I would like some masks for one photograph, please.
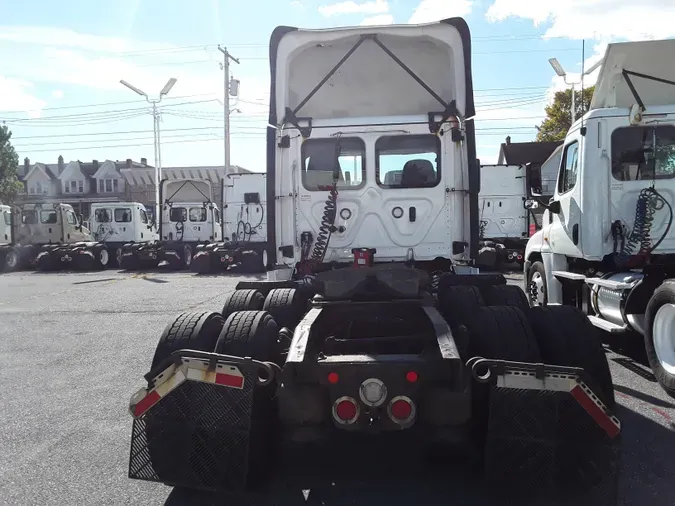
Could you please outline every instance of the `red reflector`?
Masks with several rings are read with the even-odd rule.
[[[239,388],[243,388],[243,382],[244,378],[242,376],[238,376],[229,374],[217,373],[215,379],[215,384]]]
[[[607,433],[610,438],[616,437],[620,431],[620,427],[616,425],[612,419],[596,404],[580,386],[576,386],[569,392],[577,401],[589,414],[602,429]]]
[[[152,391],[137,403],[134,407],[134,416],[140,416],[161,399],[160,394],[156,391]]]
[[[353,420],[356,416],[357,412],[357,407],[354,401],[347,400],[343,400],[338,402],[335,408],[336,415],[341,421],[346,422]]]
[[[406,375],[406,379],[408,382],[415,383],[418,379],[418,374],[414,371],[409,371]]]
[[[536,232],[536,225],[534,224],[530,224],[529,227],[529,236],[531,236],[535,234]]]
[[[338,383],[339,379],[339,375],[337,373],[333,372],[329,373],[327,378],[329,383],[334,384]]]
[[[517,258],[519,259],[517,260],[522,260],[523,258],[523,256],[519,254]]]
[[[392,403],[390,410],[392,417],[399,420],[406,420],[411,416],[412,412],[412,405],[407,400],[399,399]]]

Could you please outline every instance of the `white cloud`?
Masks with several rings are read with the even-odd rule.
[[[64,93],[62,90],[58,89],[54,90],[53,90],[51,94],[53,98],[57,99],[61,99],[64,97]]]
[[[360,23],[363,26],[368,26],[389,25],[394,23],[394,19],[393,15],[389,14],[382,14],[384,15],[379,15],[366,18]]]
[[[29,92],[33,85],[32,83],[23,80],[4,77],[0,76],[0,111],[22,111],[27,110],[31,111],[29,114],[32,119],[40,116],[40,111],[46,104],[46,102],[36,97]]]
[[[336,15],[351,14],[361,14],[368,15],[383,14],[389,12],[389,6],[387,0],[373,0],[360,3],[350,0],[334,4],[325,5],[318,8],[319,13],[326,17],[331,17]]]
[[[410,18],[409,23],[413,24],[433,22],[452,17],[460,17],[468,15],[472,11],[473,0],[421,0]]]
[[[305,8],[305,7],[303,3],[301,1],[297,0],[294,0],[290,2],[291,7],[295,8],[293,9],[304,10]]]
[[[528,19],[536,26],[546,23],[550,24],[543,37],[563,37],[573,39],[600,39],[605,38],[633,40],[641,40],[647,38],[666,38],[675,35],[675,3],[670,0],[642,0],[638,2],[631,0],[495,0],[486,12],[487,19],[492,22],[502,21],[512,17]]]

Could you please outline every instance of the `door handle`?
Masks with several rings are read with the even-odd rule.
[[[574,245],[578,245],[579,239],[579,226],[578,224],[574,224],[572,228],[572,238]]]
[[[416,208],[413,206],[409,208],[409,218],[410,222],[415,222],[416,220]]]

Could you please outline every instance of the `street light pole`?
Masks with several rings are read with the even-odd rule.
[[[581,81],[577,82],[568,82],[566,73],[556,58],[550,58],[549,62],[552,67],[558,76],[563,77],[565,84],[572,87],[571,114],[571,121],[573,125],[576,119],[575,84],[583,84],[583,77],[591,73],[601,65],[602,59],[593,65],[584,72],[582,68]],[[583,95],[582,97],[582,105],[583,103]]]
[[[138,94],[144,97],[152,106],[154,144],[155,170],[155,223],[159,225],[161,203],[160,202],[161,167],[160,119],[160,113],[157,108],[157,104],[161,102],[162,98],[168,94],[177,81],[177,78],[170,78],[161,91],[157,99],[150,99],[146,93],[138,88],[123,80],[119,80],[121,84]]]

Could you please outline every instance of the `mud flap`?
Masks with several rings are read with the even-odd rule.
[[[154,371],[159,371],[150,382],[149,388],[140,390],[131,400],[130,411],[134,418],[132,431],[129,470],[129,478],[163,483],[192,489],[238,491],[247,487],[258,432],[254,399],[257,387],[269,385],[274,380],[275,371],[269,364],[240,358],[201,352],[181,350],[168,358],[174,362],[167,367],[166,361]]]
[[[492,490],[499,494],[507,494],[511,497],[524,497],[529,501],[543,500],[545,504],[576,504],[615,505],[617,501],[621,424],[593,392],[583,371],[576,368],[486,360],[473,361],[472,371],[477,378],[482,370],[481,382],[489,381],[492,385],[485,452],[485,471]]]

